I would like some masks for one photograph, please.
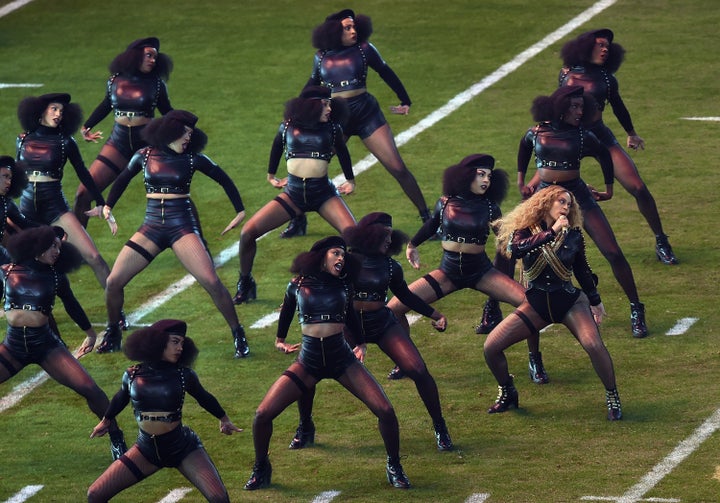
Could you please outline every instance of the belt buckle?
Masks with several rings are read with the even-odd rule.
[[[461,243],[465,243],[467,238],[460,236],[456,238],[456,242]]]
[[[165,194],[170,193],[170,189],[167,187],[160,187],[160,188],[159,192]]]
[[[548,161],[547,165],[553,167],[555,167],[559,165],[556,161]]]
[[[321,154],[320,152],[310,152],[310,157],[313,158],[319,158]]]
[[[345,80],[340,82],[340,87],[345,87],[349,85],[350,83],[350,81],[349,80]]]
[[[363,299],[368,298],[368,293],[366,292],[358,292],[356,295],[357,298]]]
[[[30,304],[23,304],[22,306],[22,310],[31,311],[33,310],[33,306]]]
[[[320,320],[323,321],[327,321],[331,319],[331,316],[328,314],[322,314],[324,315],[320,315]]]

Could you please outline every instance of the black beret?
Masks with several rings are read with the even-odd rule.
[[[61,103],[65,105],[69,104],[71,100],[71,95],[66,93],[48,93],[50,94],[45,94],[38,97],[38,99],[45,103],[45,107],[51,103]]]
[[[321,251],[325,251],[332,248],[340,248],[346,251],[346,244],[344,240],[339,236],[331,236],[322,239],[314,243],[311,248],[311,252]]]
[[[172,110],[163,116],[163,119],[167,121],[175,121],[179,122],[185,126],[192,128],[194,128],[199,118],[190,112],[183,110],[179,110],[175,109],[177,110]]]
[[[128,45],[127,50],[136,49],[141,49],[145,47],[151,47],[158,51],[160,47],[160,42],[158,38],[154,37],[148,37],[146,38],[138,39],[134,41]]]
[[[14,169],[16,165],[15,162],[14,158],[10,156],[2,155],[4,156],[0,156],[0,168],[7,168]]]
[[[462,159],[459,165],[467,167],[471,167],[480,168],[480,167],[492,169],[494,168],[495,160],[492,156],[488,154],[479,153],[469,155]]]
[[[349,9],[345,9],[338,12],[331,14],[326,17],[326,21],[335,21],[333,20],[341,21],[347,18],[355,18],[355,14],[353,10]]]
[[[312,86],[308,86],[303,89],[300,94],[300,98],[307,99],[331,99],[331,88],[324,86],[314,85]]]
[[[612,44],[614,36],[613,32],[609,29],[605,28],[594,31],[593,33],[596,38],[606,38],[610,44],[611,42]]]
[[[374,212],[365,216],[358,222],[357,227],[366,227],[372,225],[378,224],[387,227],[392,227],[392,216],[386,213],[382,212]]]
[[[149,330],[156,332],[168,333],[185,337],[187,329],[187,323],[181,320],[171,319],[164,319],[156,322],[149,327]]]

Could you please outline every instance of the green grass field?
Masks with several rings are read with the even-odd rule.
[[[339,491],[334,501],[553,502],[596,501],[718,502],[720,474],[717,408],[720,404],[718,372],[718,200],[714,175],[720,122],[682,119],[720,115],[716,41],[720,10],[714,0],[618,0],[402,146],[400,150],[431,205],[439,195],[442,170],[472,152],[488,152],[514,178],[517,143],[532,120],[528,110],[535,95],[552,93],[560,65],[558,51],[565,40],[589,28],[610,27],[628,52],[618,76],[623,97],[648,148],[632,154],[654,196],[681,265],[668,268],[655,259],[653,237],[631,197],[617,186],[613,200],[602,204],[634,272],[652,336],[640,341],[630,337],[628,304],[605,261],[591,244],[588,253],[609,315],[601,331],[614,360],[625,420],[606,422],[603,389],[585,354],[564,327],[554,326],[542,335],[542,349],[551,384],[537,387],[526,379],[527,349],[522,343],[507,352],[520,394],[520,410],[491,416],[485,412],[496,396],[496,386],[482,356],[483,337],[473,334],[485,295],[465,290],[437,303],[451,325],[440,335],[424,319],[413,325],[412,334],[438,384],[448,426],[458,449],[451,453],[437,453],[429,419],[411,381],[386,381],[392,362],[375,347],[369,347],[367,364],[387,391],[400,419],[402,462],[414,487],[406,492],[391,489],[384,477],[384,451],[373,416],[334,381],[320,384],[314,414],[318,430],[315,447],[302,451],[286,450],[298,421],[294,405],[277,419],[272,443],[273,485],[251,494],[242,490],[253,463],[251,420],[263,394],[292,359],[273,350],[274,327],[248,328],[280,305],[292,257],[332,230],[319,216],[310,215],[308,236],[287,241],[273,234],[260,241],[254,274],[258,282],[258,300],[237,310],[247,329],[252,356],[233,361],[230,332],[205,292],[196,284],[137,321],[143,325],[168,316],[186,319],[201,351],[196,368],[204,385],[216,395],[243,433],[227,438],[218,432],[217,421],[189,398],[184,420],[198,432],[225,481],[233,501],[311,501],[325,491]],[[309,75],[313,58],[309,31],[329,13],[348,6],[373,18],[376,33],[370,38],[403,81],[414,103],[409,117],[386,115],[397,136],[594,5],[591,0],[530,2],[514,0],[410,0],[337,3],[278,0],[80,2],[76,0],[36,0],[0,19],[0,83],[39,83],[41,88],[0,87],[0,154],[12,154],[19,129],[15,107],[25,95],[68,91],[88,115],[102,98],[109,61],[133,39],[155,35],[176,64],[168,85],[173,106],[195,112],[210,140],[205,152],[233,176],[250,214],[276,194],[265,180],[268,152],[286,100],[297,94]],[[88,487],[110,462],[107,440],[87,438],[96,421],[81,398],[50,380],[27,395],[19,404],[0,413],[0,502],[30,485],[44,486],[29,502],[80,502]],[[389,174],[377,164],[357,178],[357,192],[346,200],[357,217],[380,209],[394,214],[396,226],[412,235],[420,224],[415,210]],[[213,254],[235,247],[239,233],[219,237],[234,213],[221,188],[199,175],[192,189]],[[88,228],[109,264],[142,220],[144,208],[142,183],[136,178],[114,211],[121,229],[115,238],[97,218]],[[147,301],[187,274],[170,251],[163,254],[126,288],[126,311],[132,318]],[[176,470],[165,470],[120,494],[114,501],[160,502],[172,489],[190,486]],[[92,355],[81,360],[108,395],[114,394],[128,362],[122,354]],[[105,319],[103,293],[87,266],[70,277],[76,293],[100,331]],[[405,270],[410,281],[434,268],[440,257],[438,242],[421,246],[422,271]],[[75,348],[83,336],[58,304],[55,311],[65,340]],[[398,100],[373,73],[368,86],[385,110]],[[238,262],[234,256],[217,270],[234,294]],[[0,398],[39,372],[31,366],[0,387]],[[587,159],[582,175],[590,184],[602,182],[597,164]],[[699,319],[682,335],[665,335],[681,318]],[[130,441],[137,428],[128,409],[118,418]],[[78,181],[68,164],[64,184],[71,201]],[[80,143],[88,166],[102,145]],[[355,137],[349,145],[355,163],[367,154]],[[514,187],[502,207],[507,211],[520,200]],[[605,119],[618,135],[622,130],[608,110]],[[190,491],[182,502],[202,501],[198,491]],[[707,438],[693,434],[707,419]],[[98,127],[108,135],[112,126],[109,118]],[[686,439],[687,452],[674,451]],[[335,160],[331,174],[341,173]]]

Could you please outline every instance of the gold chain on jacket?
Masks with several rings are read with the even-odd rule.
[[[572,272],[562,262],[558,257],[556,252],[562,246],[567,232],[562,231],[552,242],[540,246],[541,253],[530,268],[523,270],[524,280],[529,282],[535,280],[542,272],[546,266],[550,266],[557,276],[564,281],[571,281],[572,277]],[[536,224],[530,227],[530,231],[534,235],[544,231],[537,223]]]

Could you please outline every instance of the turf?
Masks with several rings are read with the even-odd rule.
[[[384,452],[373,416],[335,382],[321,383],[316,404],[317,445],[301,452],[286,450],[298,420],[293,406],[276,420],[272,443],[273,485],[253,494],[241,490],[253,463],[251,426],[254,410],[269,386],[292,359],[273,350],[274,328],[248,329],[251,358],[233,361],[230,332],[202,289],[195,284],[138,322],[147,324],[161,317],[183,317],[202,351],[196,367],[205,386],[215,394],[244,433],[229,438],[219,434],[216,420],[188,398],[185,421],[199,433],[235,501],[310,501],[322,491],[337,490],[341,501],[465,501],[474,494],[494,502],[571,502],[587,496],[616,498],[626,493],[717,410],[720,388],[717,377],[718,198],[715,190],[718,122],[683,120],[687,116],[719,116],[715,42],[720,13],[713,0],[618,1],[571,34],[608,25],[628,52],[618,76],[623,97],[648,148],[632,155],[656,200],[680,266],[662,266],[654,256],[654,240],[631,197],[618,186],[613,200],[602,204],[634,272],[652,336],[640,341],[630,337],[628,304],[602,256],[591,246],[588,252],[609,316],[601,331],[615,363],[625,417],[619,424],[605,421],[603,389],[584,352],[562,326],[544,332],[541,345],[551,384],[537,387],[526,379],[527,348],[522,343],[507,352],[520,392],[520,410],[492,416],[485,414],[497,391],[482,356],[483,337],[473,334],[485,296],[465,290],[437,303],[451,325],[441,336],[421,319],[411,332],[439,386],[447,423],[458,449],[451,453],[436,453],[430,422],[411,381],[386,381],[392,362],[372,346],[366,362],[386,390],[400,418],[403,463],[414,487],[406,492],[391,489],[384,477]],[[250,214],[276,194],[265,178],[268,151],[286,100],[297,94],[311,72],[310,30],[328,13],[349,6],[372,17],[376,32],[371,39],[404,82],[414,103],[409,117],[386,115],[395,133],[401,133],[591,6],[593,1],[452,1],[400,0],[327,5],[305,1],[130,1],[114,3],[38,0],[0,19],[0,83],[43,83],[41,88],[0,88],[0,153],[12,154],[18,129],[16,105],[25,95],[68,91],[88,115],[102,97],[109,61],[133,39],[155,35],[176,64],[168,85],[173,106],[195,112],[210,140],[206,152],[233,176]],[[0,416],[0,500],[6,500],[27,484],[45,486],[31,501],[77,502],[110,461],[107,440],[87,439],[96,421],[80,398],[50,380]],[[558,51],[566,36],[400,148],[431,205],[439,195],[442,169],[472,152],[488,152],[514,177],[517,142],[531,122],[529,107],[535,95],[552,93],[560,64]],[[237,310],[246,328],[279,306],[292,257],[332,230],[320,217],[310,216],[307,237],[286,241],[273,233],[260,242],[254,273],[258,283],[258,300]],[[646,493],[636,496],[664,501],[703,502],[718,501],[717,437],[712,435]],[[357,178],[357,193],[346,199],[357,217],[378,209],[392,212],[397,226],[412,235],[421,221],[391,176],[377,164]],[[234,213],[221,188],[199,174],[192,187],[208,242],[215,255],[236,245],[238,233],[219,237]],[[135,179],[115,210],[121,232],[112,238],[103,222],[91,220],[89,231],[110,264],[143,217],[143,189]],[[171,252],[165,252],[125,289],[128,314],[186,274]],[[190,485],[174,470],[165,470],[119,495],[116,501],[158,501],[172,489]],[[89,356],[81,361],[110,396],[128,363],[121,354]],[[77,295],[98,327],[105,319],[102,292],[88,267],[70,277]],[[410,281],[434,268],[440,256],[437,242],[421,246],[422,271],[405,270]],[[58,304],[56,310],[64,338],[75,347],[83,337]],[[373,73],[368,85],[385,109],[398,100]],[[237,257],[217,268],[224,283],[234,292]],[[38,372],[33,366],[0,387],[0,397]],[[683,317],[699,318],[685,334],[664,335]],[[602,182],[596,163],[585,161],[582,174],[590,184]],[[68,165],[63,184],[71,201],[78,180]],[[80,143],[86,164],[96,157],[101,145]],[[128,410],[119,419],[130,440],[136,427]],[[349,144],[354,162],[367,155],[357,138]],[[507,211],[520,200],[514,188],[502,206]],[[606,120],[617,134],[622,130],[609,112]],[[198,491],[191,491],[182,501],[201,501]],[[108,135],[111,125],[109,118],[99,126]]]

